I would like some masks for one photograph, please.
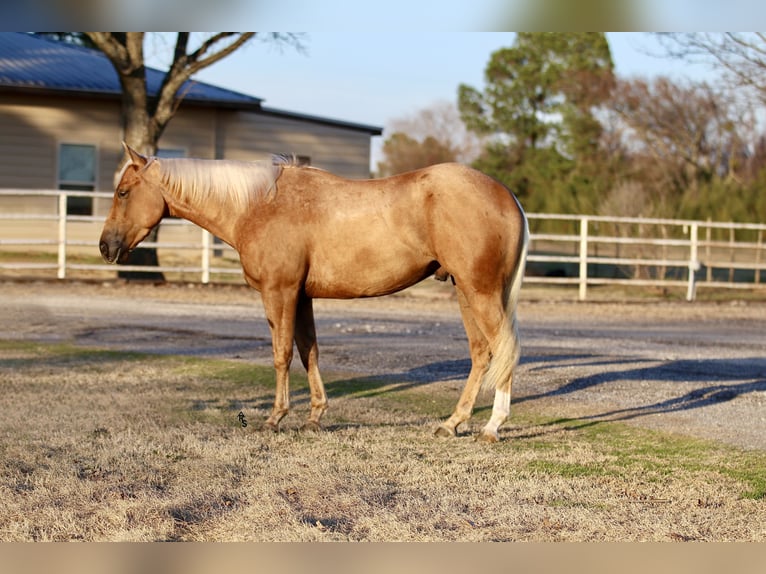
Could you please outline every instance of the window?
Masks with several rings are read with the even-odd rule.
[[[91,191],[95,190],[96,172],[96,146],[81,144],[61,144],[59,148],[58,175],[59,190],[82,191]],[[91,197],[69,197],[67,204],[67,213],[77,215],[92,215],[93,200]]]
[[[302,166],[311,166],[311,160],[310,156],[306,155],[300,155],[292,153],[288,153],[286,154],[281,154],[281,156],[285,158],[289,161],[295,165]]]
[[[161,158],[182,158],[186,157],[186,153],[184,149],[163,148],[159,148],[156,153],[156,157]]]
[[[186,152],[184,149],[172,148],[158,148],[155,155],[159,158],[186,158]],[[167,216],[171,219],[178,219],[178,216]]]

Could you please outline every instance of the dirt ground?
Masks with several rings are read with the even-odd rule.
[[[653,300],[577,303],[545,290],[524,289],[519,313],[523,352],[512,396],[515,405],[530,401],[545,414],[588,421],[619,420],[641,426],[710,439],[748,449],[766,450],[766,301],[689,302]],[[266,365],[272,360],[269,333],[257,293],[240,286],[146,285],[7,281],[0,283],[0,331],[5,339],[65,342],[87,347],[229,358]],[[326,373],[408,380],[414,384],[447,380],[456,401],[470,366],[467,345],[451,286],[429,281],[400,294],[378,299],[315,302],[321,369]],[[491,396],[481,396],[477,406],[491,404]]]

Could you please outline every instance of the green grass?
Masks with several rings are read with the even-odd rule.
[[[766,453],[742,450],[708,441],[639,428],[622,423],[543,417],[526,407],[513,407],[513,414],[506,426],[527,430],[521,432],[522,438],[504,441],[515,449],[523,449],[542,457],[530,462],[528,467],[531,471],[565,477],[592,476],[615,476],[627,471],[641,473],[649,479],[659,480],[681,469],[695,473],[707,473],[735,480],[741,484],[743,497],[758,500],[766,499]],[[186,420],[236,425],[237,421],[231,414],[259,405],[262,411],[273,399],[273,369],[229,360],[155,355],[74,347],[70,345],[28,342],[0,341],[0,351],[15,353],[13,358],[0,357],[0,368],[33,369],[43,364],[49,369],[83,369],[93,372],[112,369],[114,363],[152,363],[173,376],[198,381],[194,386],[177,388],[184,395],[202,382],[206,392],[191,400],[180,400],[175,407],[174,412]],[[381,410],[437,419],[446,418],[451,412],[460,392],[439,392],[427,384],[418,385],[403,381],[369,378],[340,379],[330,377],[327,384],[331,410],[334,400],[374,401]],[[573,444],[586,447],[599,463],[562,462],[561,458]],[[294,402],[308,397],[308,387],[305,375],[293,372],[291,376],[291,391]],[[486,405],[476,409],[474,426],[480,424],[490,412]]]
[[[44,343],[25,341],[6,341],[0,340],[0,368],[29,369],[33,371],[42,368],[63,370],[81,368],[88,370],[108,369],[111,363],[121,362],[152,362],[161,360],[160,356],[121,351],[77,348],[65,343]],[[4,357],[3,354],[12,354],[12,357]]]
[[[742,450],[707,441],[639,428],[625,423],[546,416],[530,400],[512,407],[512,417],[501,429],[501,442],[492,446],[474,442],[473,436],[489,415],[491,396],[481,395],[475,417],[457,439],[438,439],[431,435],[439,420],[449,415],[461,391],[452,383],[417,384],[407,380],[326,377],[332,401],[324,422],[329,432],[301,433],[297,429],[309,411],[306,377],[295,373],[291,380],[293,409],[279,434],[257,430],[273,402],[273,370],[240,361],[116,352],[57,344],[0,341],[0,508],[0,540],[160,540],[669,540],[764,540],[763,505],[766,498],[766,452]],[[247,419],[246,429],[236,417],[241,410]]]
[[[617,422],[592,421],[585,424],[579,419],[546,419],[528,413],[511,419],[511,423],[561,429],[569,439],[592,450],[592,456],[600,460],[600,464],[565,463],[560,461],[560,457],[566,454],[568,442],[543,438],[535,439],[534,448],[550,453],[548,459],[537,460],[530,463],[530,469],[566,477],[587,476],[615,477],[629,473],[641,474],[648,482],[660,482],[681,471],[692,474],[710,476],[711,480],[728,478],[736,480],[739,484],[740,495],[743,499],[766,500],[766,453],[739,449],[705,440],[640,428]]]
[[[758,500],[762,500],[766,499],[766,473],[765,473],[763,457],[758,460],[754,461],[747,459],[734,462],[734,466],[729,468],[722,468],[720,472],[742,483],[749,485],[747,489],[743,491],[742,497],[746,499]]]
[[[516,450],[523,449],[542,457],[529,463],[528,468],[533,472],[570,478],[581,477],[617,477],[637,472],[651,481],[661,481],[681,470],[699,475],[708,474],[711,481],[726,477],[738,481],[743,499],[766,500],[766,453],[742,450],[708,441],[639,428],[622,423],[544,418],[532,411],[513,408],[514,413],[507,425],[523,428],[541,429],[539,436],[518,440],[510,439],[504,443]],[[406,381],[357,378],[344,380],[330,379],[327,384],[331,410],[333,399],[374,400],[383,411],[407,413],[437,419],[446,418],[453,409],[459,393],[436,392],[430,385],[413,385]],[[267,393],[273,389],[273,373],[270,368],[239,364],[228,361],[187,358],[183,360],[185,367],[209,378],[214,387],[224,382],[235,387],[256,387]],[[588,449],[597,462],[562,462],[559,458],[572,448],[572,443]],[[304,376],[293,374],[290,385],[295,395],[306,395],[308,387]],[[477,415],[488,414],[488,408],[478,408]],[[223,400],[219,408],[226,408]]]
[[[638,473],[650,480],[660,481],[681,469],[688,472],[734,479],[740,484],[742,498],[759,500],[766,499],[766,453],[742,450],[708,441],[639,428],[624,423],[544,418],[531,411],[515,408],[508,425],[524,428],[556,429],[557,431],[517,441],[512,439],[505,442],[515,449],[523,449],[535,453],[548,453],[547,457],[531,461],[527,468],[535,472],[568,478],[581,477],[614,477],[627,473]],[[382,409],[391,412],[405,412],[435,419],[445,418],[452,412],[459,393],[434,392],[430,385],[412,385],[407,382],[370,378],[331,379],[327,382],[329,401],[341,398],[352,400],[371,399]],[[185,358],[181,361],[192,370],[208,378],[212,384],[226,383],[237,388],[256,388],[268,395],[273,389],[273,371],[269,368],[208,359]],[[573,444],[586,445],[598,462],[563,462],[559,459]],[[305,376],[292,373],[291,385],[294,395],[306,395],[308,387]],[[489,414],[489,408],[478,407],[475,415]]]

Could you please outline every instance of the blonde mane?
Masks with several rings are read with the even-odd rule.
[[[225,160],[212,160],[177,158],[151,158],[159,164],[161,180],[168,190],[180,200],[190,204],[197,204],[207,201],[217,201],[229,203],[239,209],[245,209],[258,200],[268,200],[273,194],[276,182],[286,161],[276,156],[271,160],[252,162]]]

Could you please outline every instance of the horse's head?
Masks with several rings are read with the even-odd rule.
[[[99,245],[102,256],[108,263],[124,262],[130,253],[149,233],[159,222],[166,212],[167,208],[159,183],[157,171],[159,167],[155,159],[144,156],[132,149],[123,142],[127,158],[127,162],[115,178],[115,190],[112,206],[103,228]]]

